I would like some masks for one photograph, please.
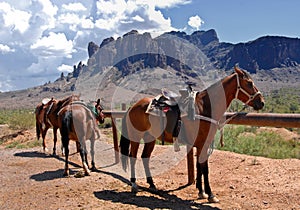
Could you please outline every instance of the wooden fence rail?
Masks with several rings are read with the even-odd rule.
[[[230,124],[246,125],[257,126],[279,127],[294,128],[300,128],[300,114],[287,114],[265,113],[239,113],[232,119],[227,123]],[[118,132],[116,126],[116,118],[121,118],[125,115],[126,111],[110,111],[106,110],[102,113],[104,113],[106,117],[110,117],[112,120],[112,124],[113,138],[115,154],[115,162],[118,163],[119,161]],[[194,182],[194,160],[193,149],[187,147],[187,155],[188,177],[188,183],[191,184]],[[224,119],[228,119],[236,113],[226,112],[224,115]]]

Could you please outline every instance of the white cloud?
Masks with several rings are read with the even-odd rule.
[[[188,4],[192,2],[191,0],[139,0],[136,2],[141,2],[145,4],[145,3],[149,5],[154,5],[155,7],[162,8],[168,8],[175,7],[175,6]]]
[[[2,2],[0,2],[0,10],[2,14],[2,17],[4,21],[4,25],[5,27],[9,27],[11,31],[17,30],[21,33],[24,33],[29,27],[29,20],[31,16],[32,15],[28,12],[19,10],[12,7],[8,3]]]
[[[62,24],[78,24],[80,21],[80,19],[78,15],[74,13],[64,13],[66,14],[62,14],[58,17],[58,21]]]
[[[192,16],[189,18],[188,25],[191,26],[191,27],[196,29],[199,30],[199,29],[204,22],[198,15],[194,15],[196,16]]]
[[[10,47],[6,45],[0,44],[0,52],[4,54],[5,53],[14,52],[15,50],[10,48]]]
[[[11,80],[8,78],[6,77],[8,76],[0,75],[0,92],[3,91],[8,91],[12,89],[13,87],[11,84]]]
[[[80,11],[86,11],[87,9],[83,4],[79,3],[70,3],[68,4],[64,4],[63,3],[62,8],[66,10],[75,12]]]
[[[139,22],[145,22],[145,20],[141,17],[139,15],[135,15],[137,16],[132,17],[133,20]]]
[[[60,65],[57,69],[59,70],[57,71],[64,72],[72,72],[73,70],[73,66],[68,65],[64,64]]]
[[[35,86],[50,80],[52,81],[58,77],[61,71],[65,71],[66,66],[72,66],[80,61],[86,62],[87,58],[87,48],[88,42],[93,41],[100,44],[103,39],[111,36],[116,37],[121,36],[131,30],[136,29],[141,33],[150,32],[153,37],[164,32],[177,29],[172,27],[170,18],[164,16],[159,9],[175,7],[179,5],[183,5],[191,2],[190,0],[113,0],[109,1],[105,0],[92,0],[78,1],[70,0],[66,1],[52,0],[30,0],[26,1],[14,0],[1,0],[0,5],[0,58],[6,61],[4,65],[0,65],[0,75],[11,75],[11,78],[16,78],[16,75],[22,74],[22,78],[34,75],[35,77],[40,76],[40,80],[34,79],[28,79],[28,85]],[[14,89],[21,88],[20,82],[16,79],[7,81],[6,87]],[[1,84],[0,90],[4,90],[4,83]]]
[[[73,45],[71,40],[67,40],[65,34],[61,33],[55,33],[51,32],[50,31],[49,36],[42,37],[41,39],[37,40],[37,42],[30,46],[30,49],[37,55],[43,56],[46,57],[51,57],[51,56],[55,57],[64,56],[68,57],[72,57],[72,53]]]

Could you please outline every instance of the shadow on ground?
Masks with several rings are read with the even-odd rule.
[[[171,195],[167,193],[163,192],[155,193],[154,195],[148,196],[141,195],[141,196],[136,195],[130,192],[117,192],[113,190],[104,190],[102,191],[94,192],[95,197],[102,200],[109,201],[114,203],[127,204],[132,205],[132,207],[140,208],[157,209],[171,209],[175,210],[184,209],[188,210],[189,209],[198,209],[211,210],[215,210],[219,209],[219,208],[206,205],[198,203],[192,200],[183,200],[175,195]]]

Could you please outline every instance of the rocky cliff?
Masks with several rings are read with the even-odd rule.
[[[300,39],[296,38],[292,38],[275,36],[266,36],[250,42],[234,44],[220,42],[215,30],[201,31],[197,31],[189,35],[184,32],[177,32],[173,31],[152,39],[149,33],[141,34],[134,30],[115,40],[111,37],[103,40],[99,47],[94,43],[90,43],[88,48],[89,56],[89,64],[95,65],[100,69],[105,66],[116,66],[122,73],[122,75],[127,75],[132,68],[139,69],[146,67],[159,67],[164,68],[167,66],[171,66],[178,71],[185,71],[196,67],[199,71],[199,64],[203,65],[203,63],[198,63],[196,59],[192,59],[190,50],[194,53],[195,49],[188,47],[182,48],[186,41],[195,46],[206,56],[208,60],[215,68],[227,70],[232,69],[233,66],[238,63],[240,67],[245,69],[251,73],[255,73],[259,70],[269,70],[274,68],[291,67],[297,67],[300,63]],[[178,37],[180,41],[169,38],[173,36]],[[138,65],[131,65],[138,62],[141,63]],[[169,52],[165,49],[171,49],[172,53]]]

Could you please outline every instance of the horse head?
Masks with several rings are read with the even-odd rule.
[[[237,79],[237,88],[236,92],[235,97],[236,98],[240,100],[247,105],[248,105],[254,108],[254,110],[259,110],[263,108],[264,106],[264,99],[261,93],[255,85],[252,79],[248,73],[240,69],[236,66],[234,68]]]
[[[103,108],[100,103],[100,99],[98,99],[95,105],[96,113],[97,113],[96,118],[100,123],[101,124],[103,124],[105,119],[104,119],[105,117],[103,113]]]

